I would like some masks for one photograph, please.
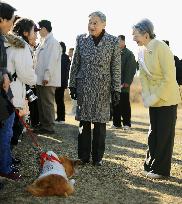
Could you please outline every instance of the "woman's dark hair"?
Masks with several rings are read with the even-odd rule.
[[[19,15],[15,15],[14,21],[13,22],[13,26],[21,17]]]
[[[66,46],[64,42],[60,42],[60,44],[62,48],[62,52],[65,53],[66,53]]]
[[[33,21],[29,19],[25,18],[20,18],[22,19],[19,19],[16,23],[13,28],[13,32],[17,35],[22,37],[27,43],[29,43],[28,40],[28,38],[26,36],[25,37],[23,33],[26,32],[30,33],[31,30],[34,25],[35,25]]]
[[[0,18],[4,19],[11,20],[12,16],[13,18],[14,12],[17,10],[15,8],[10,5],[6,3],[0,2]]]

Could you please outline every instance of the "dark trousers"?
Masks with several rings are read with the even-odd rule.
[[[120,101],[118,105],[117,106],[113,106],[113,125],[117,127],[121,127],[121,116],[122,118],[123,126],[127,126],[131,127],[131,108],[130,104],[129,93],[127,92],[121,92],[120,97]]]
[[[110,104],[110,122],[112,120],[113,116],[113,106],[111,102]]]
[[[78,138],[78,158],[82,160],[83,161],[88,162],[90,159],[90,155],[92,150],[92,158],[93,162],[97,162],[102,160],[104,154],[105,148],[106,129],[106,123],[94,123],[93,135],[93,139],[91,136],[91,122],[86,121],[82,121],[81,120],[79,129],[80,128],[82,132],[79,133]]]
[[[58,87],[57,89],[56,87],[55,95],[55,99],[57,107],[57,119],[55,120],[60,121],[65,121],[65,109],[64,96],[65,88],[63,87]]]
[[[32,101],[34,102],[30,102],[28,103],[30,114],[31,126],[34,127],[35,127],[39,124],[39,120],[38,105],[38,101],[36,100]],[[34,94],[37,95],[37,93],[36,88],[31,88]]]
[[[151,171],[154,173],[159,174],[165,176],[170,176],[171,164],[172,155],[174,143],[175,129],[176,120],[177,114],[177,105],[172,105],[174,106],[157,107],[153,107],[149,108],[149,111],[151,128],[149,132],[148,141],[148,148],[146,158],[146,160],[144,164],[144,169],[147,171]]]

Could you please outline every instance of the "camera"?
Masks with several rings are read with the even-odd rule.
[[[29,103],[30,101],[30,103],[34,101],[38,98],[34,93],[28,84],[27,86],[26,84],[26,97],[28,101]]]

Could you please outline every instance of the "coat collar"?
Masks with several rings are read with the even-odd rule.
[[[42,48],[43,50],[46,45],[46,43],[51,37],[52,39],[53,35],[54,34],[50,33],[44,38],[42,38],[40,44],[37,49],[37,53],[39,53],[39,52]]]
[[[153,39],[145,46],[143,47],[145,48],[147,52],[151,53],[154,47],[154,45],[156,41],[157,40]]]
[[[100,47],[104,45],[105,41],[106,42],[109,35],[106,31],[103,36],[97,46],[95,46],[94,41],[92,37],[92,36],[87,34],[85,37],[87,41],[87,43],[92,47],[96,47],[94,48],[99,47]]]
[[[121,54],[125,54],[126,53],[128,49],[127,50],[126,46],[122,49],[121,50]]]
[[[49,39],[53,37],[53,35],[54,34],[50,33],[45,37],[45,42]]]
[[[28,44],[22,37],[11,34],[8,34],[3,37],[5,37],[4,40],[5,38],[4,42],[4,46],[7,47],[23,48],[25,48],[25,44]]]

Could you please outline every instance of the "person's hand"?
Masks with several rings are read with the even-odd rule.
[[[124,82],[121,86],[121,88],[128,88],[129,86],[129,84],[125,83]]]
[[[48,84],[48,80],[42,80],[42,85],[44,86]]]
[[[77,100],[77,96],[76,89],[75,87],[69,87],[70,91],[70,95],[73,100]]]
[[[117,106],[119,104],[120,100],[120,92],[116,91],[115,90],[112,94],[112,102],[113,106]]]
[[[8,74],[4,74],[3,77],[3,88],[6,93],[8,92],[10,85],[11,82],[9,78]]]
[[[154,105],[158,102],[159,98],[154,94],[151,95],[147,97],[143,97],[144,105],[146,108],[150,107]]]

